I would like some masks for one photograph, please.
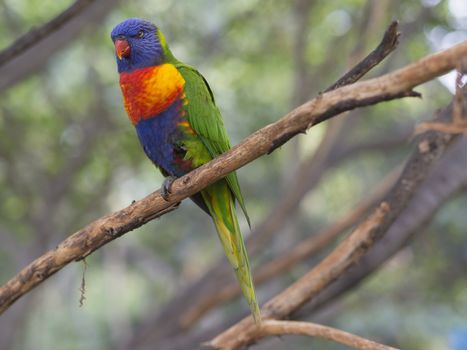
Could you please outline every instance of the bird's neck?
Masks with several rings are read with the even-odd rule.
[[[159,115],[173,104],[178,99],[183,98],[185,81],[182,76],[174,65],[169,63],[165,63],[160,65],[137,69],[130,72],[124,72],[120,73],[120,85],[124,100],[124,105],[131,122],[135,125],[142,119],[150,119]]]
[[[167,43],[165,36],[159,28],[157,30],[157,36],[159,40],[159,43],[163,51],[164,63],[170,63],[174,64],[179,63],[179,62],[172,53]]]

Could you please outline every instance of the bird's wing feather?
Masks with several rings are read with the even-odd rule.
[[[230,144],[219,109],[216,106],[213,94],[206,80],[197,70],[190,66],[180,63],[175,65],[185,80],[185,93],[188,100],[187,108],[187,118],[192,128],[198,135],[210,154],[212,158],[216,157],[230,149]],[[250,220],[246,209],[236,173],[233,172],[226,176],[226,180],[231,190],[239,204],[250,226]]]

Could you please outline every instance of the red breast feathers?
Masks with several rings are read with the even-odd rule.
[[[155,117],[168,108],[178,98],[182,96],[185,82],[183,78],[174,65],[170,64],[163,64],[161,65],[138,69],[131,72],[122,72],[120,75],[120,85],[124,99],[124,105],[130,120],[135,125],[142,119],[147,119]]]

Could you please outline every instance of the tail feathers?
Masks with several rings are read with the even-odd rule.
[[[261,324],[261,315],[258,303],[256,297],[255,289],[253,283],[251,270],[246,250],[244,245],[243,240],[240,233],[240,237],[242,241],[243,250],[241,254],[243,257],[243,261],[242,266],[235,270],[236,275],[243,293],[249,305],[254,321],[257,325]]]
[[[261,324],[261,318],[259,306],[256,297],[249,260],[243,240],[243,237],[236,222],[236,231],[229,231],[226,226],[221,222],[214,220],[220,238],[228,259],[235,271],[236,276],[241,288],[242,292],[248,303],[253,317],[256,324]]]
[[[249,305],[253,317],[256,324],[261,324],[261,319],[260,310],[257,301],[253,283],[250,265],[244,241],[238,223],[233,197],[227,185],[223,180],[203,191],[203,196],[210,211],[221,242],[227,257],[234,269],[243,294]]]

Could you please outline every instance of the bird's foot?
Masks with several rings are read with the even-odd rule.
[[[177,178],[173,176],[170,176],[166,177],[162,185],[162,189],[161,194],[162,198],[166,201],[169,201],[169,195],[172,193],[171,188],[173,183]]]

